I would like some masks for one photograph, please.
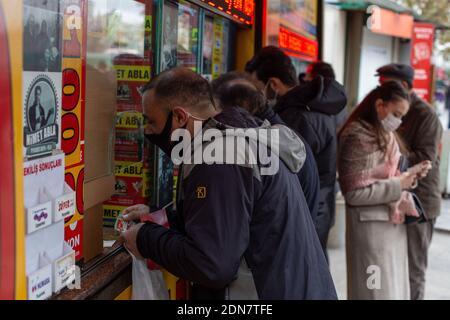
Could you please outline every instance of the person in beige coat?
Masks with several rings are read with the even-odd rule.
[[[413,186],[418,178],[427,174],[428,164],[422,164],[401,175],[398,169],[401,155],[399,141],[394,133],[401,123],[401,119],[409,110],[408,94],[398,83],[388,82],[373,90],[356,109],[340,132],[338,160],[339,182],[346,201],[346,238],[348,299],[365,300],[406,300],[410,299],[409,284],[407,236],[404,222],[406,216],[418,216],[411,194],[407,190]]]

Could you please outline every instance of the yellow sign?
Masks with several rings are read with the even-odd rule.
[[[222,71],[223,44],[224,39],[223,34],[223,19],[216,17],[214,20],[214,33],[213,48],[212,78],[215,79],[219,77],[223,70]]]
[[[110,227],[114,227],[115,222],[117,218],[124,209],[128,207],[125,206],[115,205],[103,205],[103,210],[104,226]]]
[[[127,111],[123,112],[117,113],[116,118],[116,128],[121,129],[138,129],[143,127],[144,123],[144,117],[142,113],[134,111]]]
[[[146,15],[145,18],[145,32],[151,32],[152,30],[152,16],[150,15]]]
[[[143,162],[130,162],[116,161],[115,164],[115,176],[120,177],[138,177],[136,178],[144,177],[146,169],[145,171],[144,169]]]
[[[117,80],[120,81],[130,81],[143,82],[147,82],[150,80],[151,74],[151,67],[149,66],[144,66],[124,65],[115,65],[114,68],[116,69],[117,75]]]

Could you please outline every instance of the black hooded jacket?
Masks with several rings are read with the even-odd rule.
[[[183,164],[179,174],[177,192],[177,229],[168,229],[149,222],[141,228],[137,236],[137,246],[142,256],[153,260],[177,276],[187,279],[207,288],[223,288],[234,280],[243,257],[251,270],[259,299],[336,299],[336,291],[303,194],[297,191],[302,189],[296,174],[300,170],[305,158],[305,150],[298,136],[286,126],[278,126],[280,134],[279,169],[271,175],[263,175],[261,165],[252,166],[233,164]],[[251,115],[239,108],[230,108],[204,123],[203,130],[215,129],[225,132],[229,127],[248,128],[257,127],[257,123]]]
[[[301,170],[297,174],[312,217],[315,225],[317,228],[317,217],[319,201],[320,184],[318,171],[313,152],[309,145],[301,135],[297,132],[299,136],[305,144],[306,154],[306,160]],[[272,125],[279,124],[285,125],[285,122],[281,119],[279,115],[274,112],[273,109],[268,106],[255,115],[262,120],[268,120]]]
[[[336,127],[335,116],[345,108],[347,101],[345,90],[342,85],[332,79],[319,76],[313,80],[302,85],[294,88],[278,99],[277,104],[274,109],[288,126],[298,132],[310,146],[313,152],[316,162],[320,179],[320,193],[318,217],[320,219],[326,217],[321,227],[327,233],[334,222],[336,167],[337,146]],[[322,230],[318,230],[320,238]]]

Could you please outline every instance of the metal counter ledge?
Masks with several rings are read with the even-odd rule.
[[[122,246],[115,248],[105,248],[102,254],[96,258],[82,266],[81,273],[81,289],[71,289],[65,288],[60,293],[53,296],[52,300],[114,300],[117,296],[131,285],[132,281],[132,270],[131,272],[132,258]]]

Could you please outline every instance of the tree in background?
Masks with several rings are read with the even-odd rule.
[[[432,22],[440,24],[446,26],[450,26],[450,0],[396,0],[398,3],[403,5],[412,9],[417,13],[423,18]],[[439,50],[443,55],[446,60],[450,59],[450,31],[446,30],[437,30],[436,35],[439,45]]]

